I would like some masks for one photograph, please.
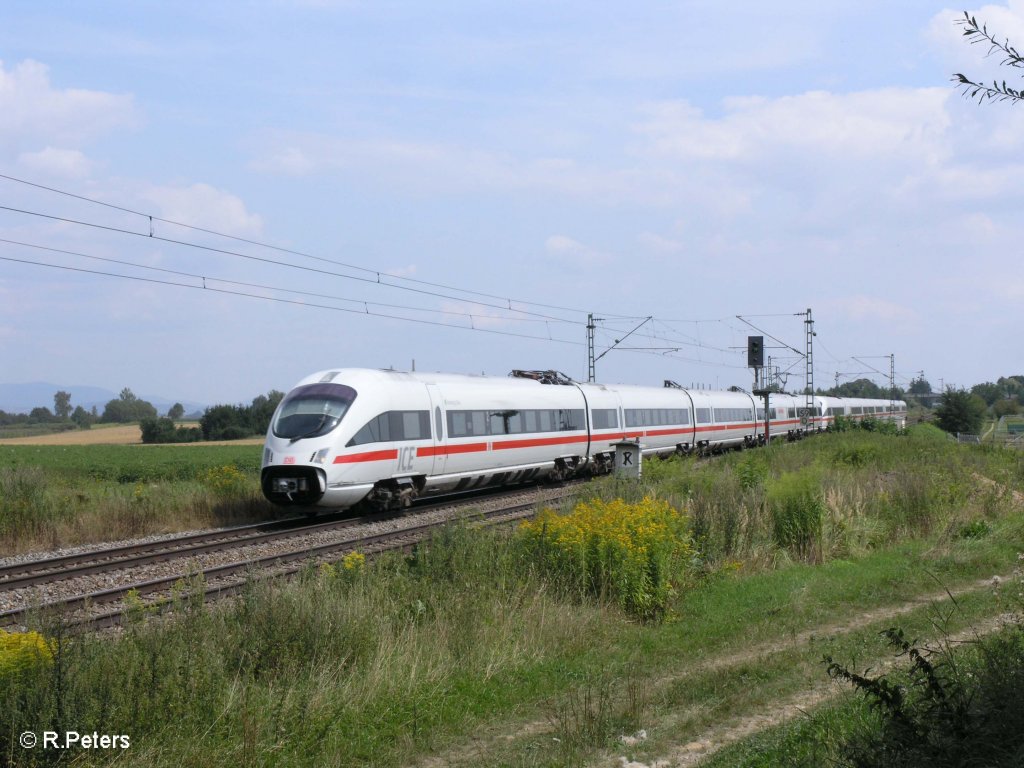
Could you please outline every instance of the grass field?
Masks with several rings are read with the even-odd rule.
[[[260,444],[198,444],[179,445],[124,445],[120,444],[64,445],[19,444],[0,445],[0,555],[49,548],[266,519],[278,515],[278,511],[263,499],[259,489]]]
[[[654,517],[632,532],[590,515],[589,528],[561,528],[557,539],[453,529],[412,554],[387,557],[362,567],[311,568],[296,584],[255,586],[236,604],[214,609],[184,605],[177,620],[135,624],[122,635],[62,641],[58,623],[39,622],[52,647],[25,662],[0,685],[0,758],[23,765],[48,764],[55,755],[21,749],[15,735],[42,727],[131,734],[131,748],[123,753],[79,751],[63,756],[85,766],[120,760],[143,766],[311,765],[538,766],[616,765],[621,758],[686,765],[716,747],[715,766],[839,765],[848,724],[871,724],[857,695],[828,681],[823,658],[827,655],[863,671],[893,657],[880,631],[898,624],[912,637],[933,638],[988,626],[991,617],[1015,610],[1017,553],[1024,552],[1024,461],[1017,452],[953,445],[927,428],[908,438],[861,433],[832,435],[709,461],[647,462],[640,486],[609,480],[590,484],[585,497],[596,510],[664,501],[685,520],[683,559],[651,560],[670,572],[666,610],[642,615],[612,587],[615,569],[641,539],[662,530]],[[625,588],[637,587],[636,572],[626,568]],[[993,589],[992,575],[1004,576],[1004,589]],[[813,724],[798,711],[823,713]]]

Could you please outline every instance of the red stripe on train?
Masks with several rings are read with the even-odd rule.
[[[394,459],[398,459],[398,452],[395,448],[391,450],[381,450],[355,454],[340,455],[335,457],[333,464],[352,463],[365,462]]]
[[[481,452],[487,450],[487,443],[474,443],[472,444],[459,444],[442,446],[422,447],[417,449],[417,457],[441,456],[464,453]]]
[[[492,443],[492,450],[510,449],[558,445],[585,442],[589,439],[587,435],[577,435],[565,437],[533,438],[505,441]]]

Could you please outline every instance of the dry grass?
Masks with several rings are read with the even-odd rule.
[[[58,433],[25,437],[0,439],[0,445],[120,445],[141,444],[141,433],[139,425],[135,424],[125,425],[99,426],[86,430],[72,430]]]
[[[119,425],[99,425],[87,430],[74,430],[58,433],[28,437],[0,439],[0,445],[54,445],[58,446],[79,445],[137,445],[142,444],[140,428],[138,424]],[[198,443],[202,445],[258,445],[263,443],[262,437],[230,441],[214,441]],[[198,422],[182,422],[180,426],[198,426]],[[187,445],[198,445],[195,442]]]

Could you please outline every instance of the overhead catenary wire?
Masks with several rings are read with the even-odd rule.
[[[499,300],[507,303],[509,310],[513,303],[581,314],[586,314],[585,310],[525,300],[513,299],[505,296],[428,281],[417,278],[389,274],[384,270],[364,267],[253,239],[185,223],[67,191],[54,187],[41,184],[0,172],[0,178],[53,193],[144,218],[149,221],[149,236],[156,238],[151,225],[154,221],[216,236],[318,261],[377,276],[376,283],[383,274],[391,279]],[[623,319],[640,319],[637,317],[605,313]],[[382,282],[400,289],[405,287]],[[158,238],[174,242],[178,242],[167,238]]]
[[[446,327],[466,328],[461,325],[402,317],[381,312],[369,312],[369,307],[468,319],[468,329],[583,346],[581,342],[558,338],[551,333],[550,323],[582,325],[588,310],[522,299],[400,275],[277,245],[272,243],[183,222],[20,178],[0,172],[0,178],[53,194],[143,218],[146,232],[91,221],[0,204],[0,210],[113,233],[132,236],[290,269],[404,291],[470,305],[465,308],[433,308],[337,296],[154,267],[111,259],[106,261],[138,269],[156,269],[183,277],[251,289],[357,304],[364,309],[354,310],[337,307],[323,307]],[[726,362],[725,358],[743,354],[735,346],[728,349],[709,343],[701,327],[717,323],[734,334],[742,332],[729,321],[736,319],[760,331],[745,318],[791,317],[794,313],[766,313],[722,318],[690,319],[651,317],[647,327],[635,334],[650,343],[650,347],[618,347],[623,351],[656,353],[686,362],[740,369],[747,367]],[[351,273],[311,266],[159,234],[153,223],[181,228],[338,267]],[[534,336],[480,327],[481,322],[544,322],[547,336]],[[320,305],[221,289],[217,292],[307,306]],[[603,311],[610,323],[634,322],[646,316]],[[681,347],[696,349],[699,355],[714,351],[721,360],[679,356]],[[91,259],[100,257],[14,241],[3,241]],[[140,279],[130,276],[68,267],[72,270],[125,279]],[[575,318],[534,311],[527,306],[580,316]],[[768,337],[802,356],[802,352],[764,331]],[[695,335],[684,332],[678,327],[687,324],[695,325]],[[17,259],[3,259],[60,268],[56,265]],[[473,306],[497,311],[503,314],[471,311]],[[176,285],[173,281],[150,281]]]
[[[470,319],[475,318],[513,322],[522,322],[545,323],[549,321],[542,318],[519,318],[423,307],[417,307],[356,299],[321,293],[286,288],[282,287],[216,277],[178,270],[141,264],[135,262],[92,255],[74,251],[1,238],[0,243],[41,250],[98,261],[196,279],[204,281],[204,286],[207,280],[224,284],[310,297],[385,308],[463,317]]]
[[[585,343],[581,341],[556,337],[549,332],[547,336],[539,336],[476,326],[459,325],[372,311],[352,309],[285,298],[268,296],[202,285],[198,285],[125,274],[95,270],[10,257],[0,256],[0,261],[43,267],[59,270],[166,286],[176,287],[279,303],[305,308],[321,309],[419,324],[435,327],[478,332],[537,341],[548,341],[573,346],[584,347]],[[667,355],[679,361],[706,364],[702,360],[672,355]],[[654,354],[645,350],[623,350],[629,352],[644,354]],[[743,366],[727,366],[739,368]]]
[[[218,254],[227,255],[278,266],[288,267],[312,273],[349,279],[360,282],[396,288],[434,297],[470,303],[504,312],[512,312],[528,317],[505,318],[484,314],[477,314],[468,312],[456,313],[471,319],[476,316],[486,319],[528,320],[532,318],[537,318],[547,322],[579,323],[570,319],[548,315],[527,310],[468,299],[458,296],[404,286],[398,286],[380,281],[380,274],[375,272],[376,279],[366,278],[277,260],[255,255],[154,234],[138,232],[133,230],[73,218],[8,206],[0,205],[0,210],[7,210],[12,212],[91,228],[183,246]],[[723,352],[732,352],[725,350],[697,342],[687,341],[665,336],[655,336],[668,343],[703,348],[708,348]],[[377,306],[387,306],[415,311],[430,311],[419,308],[376,302],[370,302]],[[706,365],[714,363],[698,358],[679,358],[686,361]],[[607,313],[620,320],[627,319],[631,316]],[[101,202],[100,204],[121,210],[121,206],[115,206]],[[205,230],[187,225],[183,225],[194,229]],[[739,369],[743,366],[728,366]],[[527,304],[537,304],[530,302],[519,302]],[[360,299],[354,301],[366,303]]]
[[[10,262],[94,275],[197,290],[313,308],[337,311],[360,315],[366,315],[447,328],[467,330],[536,340],[551,341],[577,346],[583,346],[583,342],[553,337],[544,337],[480,327],[473,327],[407,317],[366,310],[360,310],[257,294],[200,285],[90,269],[10,257],[0,256],[0,261]]]
[[[296,264],[226,249],[155,235],[150,235],[119,227],[83,221],[55,215],[0,205],[0,209],[51,220],[83,226],[192,248],[217,254],[233,256],[257,262],[278,266],[283,266],[312,273],[352,280],[373,285],[381,285],[425,295],[457,301],[468,301],[461,297],[411,287],[394,285],[380,282],[379,275],[377,280]],[[575,322],[567,319],[521,309],[508,309],[503,305],[474,301],[475,304],[505,311],[517,312],[555,322]]]

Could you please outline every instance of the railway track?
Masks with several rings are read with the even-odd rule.
[[[319,531],[338,530],[389,518],[387,514],[345,519],[335,518],[311,525],[307,520],[295,518],[284,521],[235,527],[136,544],[132,544],[13,564],[0,568],[0,592],[9,591],[65,579],[151,563],[157,563],[264,542],[277,541],[292,537],[308,536]]]
[[[143,544],[122,546],[8,566],[0,570],[0,599],[17,595],[13,605],[0,612],[0,626],[23,626],[34,616],[58,615],[70,631],[86,631],[118,626],[131,610],[163,611],[174,603],[171,593],[184,589],[190,597],[211,600],[238,594],[252,578],[291,577],[312,562],[332,562],[355,550],[370,557],[383,551],[413,546],[452,520],[470,518],[489,525],[530,517],[539,504],[557,501],[572,494],[572,488],[523,491],[456,502],[449,501],[421,506],[413,514],[382,513],[359,518],[333,519],[310,525],[293,520],[192,535]],[[116,583],[96,589],[81,585],[83,577],[100,577]],[[160,565],[160,574],[149,578],[137,577],[146,566]],[[196,562],[213,553],[228,556],[226,562]],[[485,504],[495,508],[476,513],[470,511]],[[51,592],[39,598],[41,584]],[[367,529],[389,528],[359,535]],[[264,553],[259,550],[269,546],[274,550]],[[99,611],[97,606],[114,606]]]

